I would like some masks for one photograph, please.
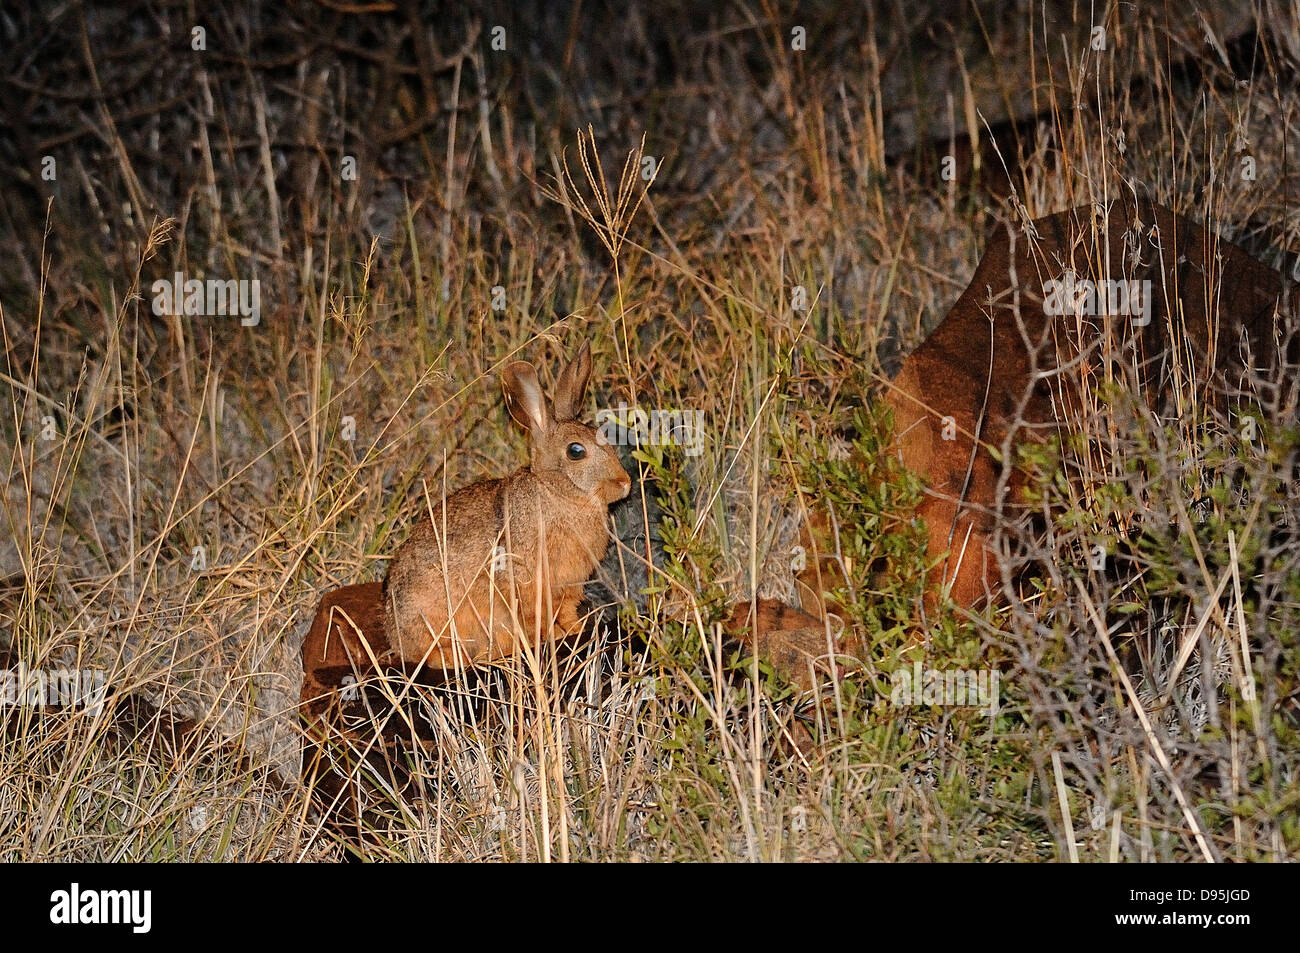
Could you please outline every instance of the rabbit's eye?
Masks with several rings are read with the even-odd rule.
[[[575,442],[569,444],[567,448],[567,455],[570,460],[577,461],[585,458],[587,452],[585,447],[580,443]]]

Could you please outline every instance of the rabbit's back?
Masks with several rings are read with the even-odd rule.
[[[507,477],[471,484],[427,509],[391,561],[384,583],[385,625],[392,648],[400,658],[446,669],[511,653],[521,633],[534,633],[538,582],[545,572],[548,584],[544,606],[551,618],[540,628],[570,631],[578,627],[577,609],[583,586],[605,553],[608,542],[605,503],[578,497],[563,480],[547,479],[523,469]]]
[[[491,553],[504,521],[506,489],[511,477],[478,481],[446,496],[445,502],[434,500],[428,506],[422,501],[419,519],[404,542],[397,550],[389,568],[389,579],[395,575],[417,576],[427,568],[449,569],[455,574],[468,573],[470,567],[480,565]]]
[[[432,641],[432,633],[444,633],[453,618],[462,641],[458,650],[474,659],[490,646],[494,630],[507,620],[504,613],[493,613],[490,579],[503,563],[496,552],[504,518],[507,477],[473,483],[421,509],[420,517],[391,560],[383,584],[385,628],[394,653],[402,659],[420,660]],[[442,653],[435,652],[427,664],[439,668]],[[496,579],[498,589],[508,580]]]

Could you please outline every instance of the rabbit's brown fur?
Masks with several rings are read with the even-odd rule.
[[[553,406],[542,394],[532,365],[517,361],[504,371],[503,384],[512,417],[530,432],[531,464],[508,476],[471,484],[433,505],[394,556],[383,584],[384,628],[393,662],[421,663],[434,669],[453,669],[515,653],[521,641],[562,636],[578,629],[582,585],[591,576],[608,545],[607,506],[629,494],[630,480],[614,452],[592,428],[576,421],[592,368],[586,343],[558,379]]]

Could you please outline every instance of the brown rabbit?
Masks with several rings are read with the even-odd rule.
[[[422,518],[391,560],[383,585],[383,626],[391,662],[422,663],[432,669],[453,669],[514,654],[522,639],[558,637],[576,631],[583,583],[588,580],[608,548],[607,506],[629,495],[630,481],[616,454],[594,429],[577,421],[591,371],[590,349],[586,342],[559,375],[552,404],[543,394],[533,366],[518,361],[505,368],[502,381],[511,417],[529,432],[531,464],[503,478],[475,482],[432,505],[432,519]]]

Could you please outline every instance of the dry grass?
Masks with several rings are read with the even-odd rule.
[[[1061,574],[992,618],[857,618],[867,656],[826,703],[811,707],[724,653],[715,624],[723,601],[790,592],[791,515],[826,491],[813,482],[854,434],[853,411],[965,287],[992,216],[1041,215],[1136,189],[1259,247],[1297,247],[1295,49],[1272,42],[1239,88],[1212,47],[1176,67],[1160,30],[1110,17],[1113,57],[1082,56],[1039,90],[1041,115],[1003,206],[964,177],[944,183],[922,149],[895,155],[873,66],[905,56],[887,25],[809,14],[810,49],[792,53],[788,25],[770,8],[737,3],[686,39],[659,33],[649,9],[633,6],[616,40],[585,22],[539,30],[540,53],[512,25],[509,67],[488,49],[493,13],[449,23],[446,45],[470,54],[441,61],[408,36],[390,49],[414,70],[393,76],[338,49],[341,73],[229,70],[220,57],[186,63],[205,110],[158,105],[150,119],[94,114],[95,140],[70,138],[45,222],[5,209],[10,257],[3,274],[0,458],[6,467],[3,628],[10,651],[32,668],[99,668],[117,694],[138,693],[203,725],[193,745],[174,750],[149,731],[122,741],[89,712],[10,712],[0,770],[0,859],[316,859],[345,854],[297,778],[298,642],[323,589],[378,578],[426,496],[518,465],[524,445],[499,402],[498,369],[521,356],[550,368],[581,339],[592,340],[596,405],[702,409],[708,426],[702,455],[660,454],[656,468],[672,521],[662,595],[610,645],[503,667],[461,686],[422,692],[412,707],[437,733],[413,758],[420,797],[375,800],[367,848],[374,857],[451,860],[766,860],[1295,859],[1299,573],[1295,533],[1271,543],[1260,511],[1216,510],[1216,560],[1164,560],[1165,581],[1139,596]],[[928,666],[1000,669],[1002,712],[890,705],[889,675],[924,651]],[[262,280],[262,319],[154,314],[151,282],[174,274]],[[1191,643],[1198,679],[1215,651],[1228,653],[1205,719],[1147,717],[1177,649]],[[1187,478],[1192,442],[1132,446],[1165,464],[1159,491],[1125,483],[1132,496],[1184,514],[1200,490]],[[1135,686],[1112,664],[1117,606],[1138,600],[1149,646]],[[1289,459],[1226,471],[1295,526],[1294,498],[1277,495]],[[1093,512],[1088,488],[1133,475],[1106,463],[1057,503]],[[152,128],[186,159],[149,165],[142,156]],[[987,111],[970,84],[955,86],[954,117]],[[376,117],[412,128],[389,144],[366,124]],[[1278,402],[1271,428],[1295,428],[1294,405]],[[341,154],[361,156],[357,181],[339,177]],[[1083,110],[1059,99],[1062,87],[1087,91]],[[1237,175],[1243,153],[1257,160],[1254,181]],[[1024,75],[1004,58],[1004,89]],[[337,37],[364,29],[343,17]]]

